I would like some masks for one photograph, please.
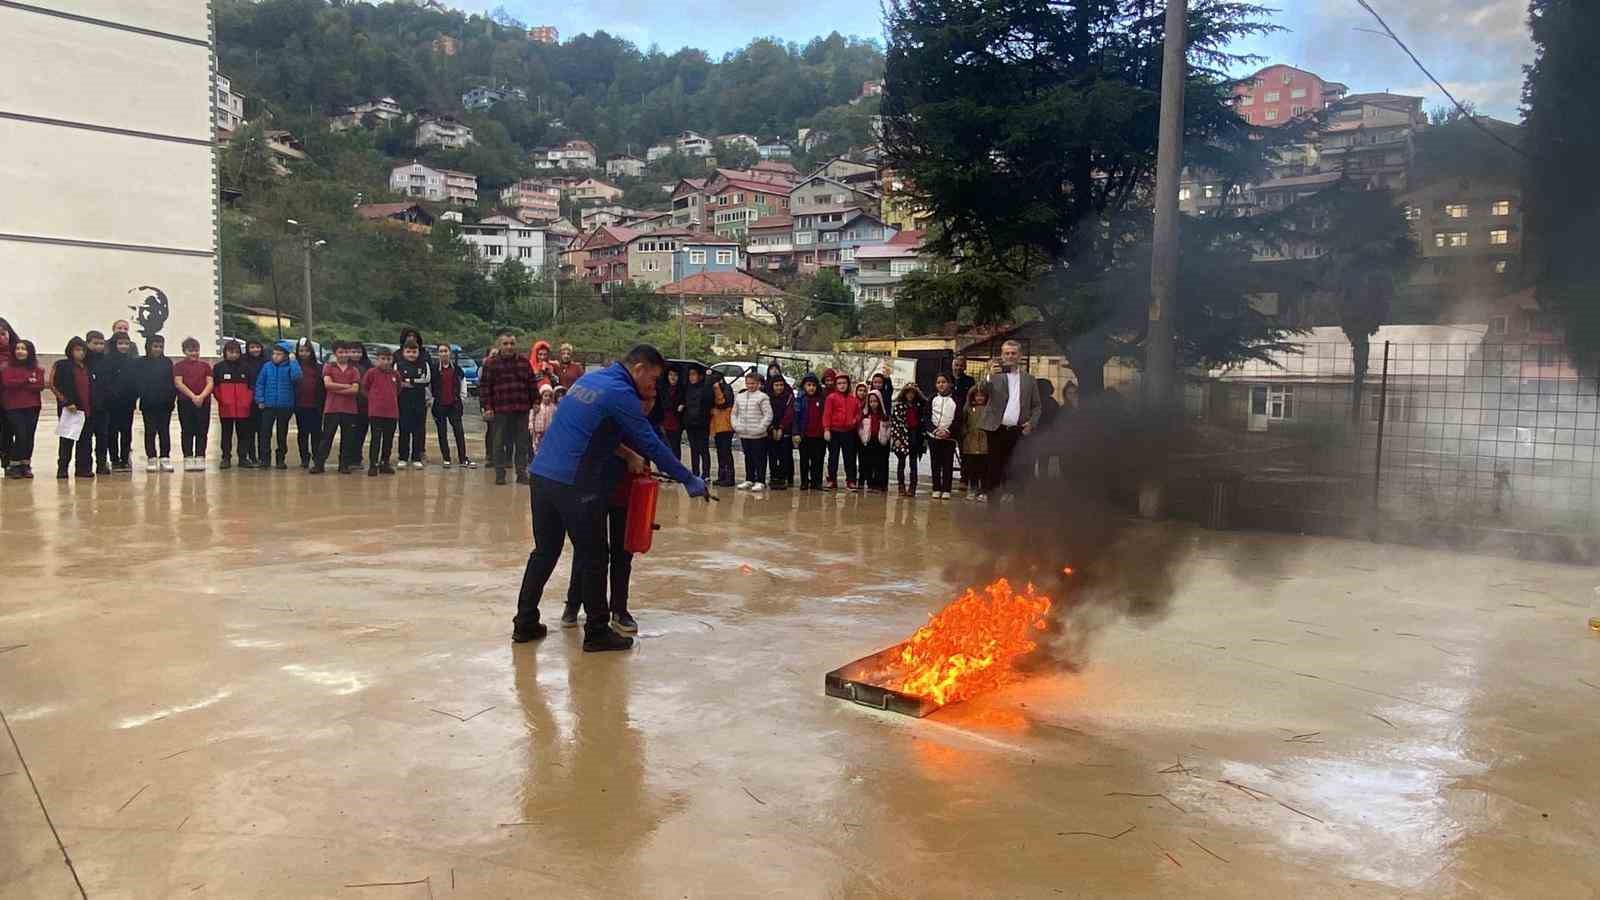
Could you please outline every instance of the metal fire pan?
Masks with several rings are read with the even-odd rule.
[[[921,719],[942,706],[931,699],[907,694],[873,683],[889,672],[903,645],[897,645],[849,663],[825,675],[825,694],[866,706]]]

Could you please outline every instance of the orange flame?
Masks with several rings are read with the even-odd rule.
[[[1018,594],[1002,577],[979,590],[969,589],[933,616],[902,645],[898,658],[896,691],[915,696],[929,697],[941,705],[963,700],[1007,683],[1017,678],[1015,663],[1038,646],[1029,635],[1046,627],[1044,618],[1051,606],[1050,598],[1036,593],[1031,583]]]

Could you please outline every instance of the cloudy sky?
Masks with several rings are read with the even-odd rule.
[[[692,0],[664,3],[641,0],[576,0],[556,10],[531,0],[455,0],[462,9],[486,11],[501,5],[526,23],[557,25],[564,38],[580,32],[604,29],[644,47],[656,44],[669,51],[689,45],[719,54],[738,47],[759,35],[801,42],[832,30],[882,40],[881,13],[877,0],[807,0],[801,3]],[[1433,72],[1459,99],[1475,101],[1482,112],[1516,120],[1524,65],[1532,55],[1525,22],[1527,0],[1369,0]],[[1354,0],[1261,0],[1278,9],[1272,19],[1286,30],[1255,42],[1248,48],[1275,62],[1287,62],[1349,85],[1353,91],[1389,91],[1427,96],[1426,109],[1446,102],[1402,52],[1385,38],[1355,30],[1376,25]]]

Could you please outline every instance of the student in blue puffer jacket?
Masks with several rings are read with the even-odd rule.
[[[261,367],[255,381],[254,394],[255,401],[260,410],[258,434],[258,456],[261,468],[266,468],[272,459],[277,469],[286,469],[288,425],[296,404],[296,383],[303,377],[301,368],[284,347],[275,344],[272,348],[270,360]],[[276,457],[272,456],[272,435],[275,430],[277,438]]]

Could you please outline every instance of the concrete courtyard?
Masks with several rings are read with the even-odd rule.
[[[244,471],[0,484],[0,713],[0,897],[88,897],[1396,897],[1593,897],[1600,882],[1600,639],[1586,628],[1593,570],[1337,540],[1193,530],[1172,615],[1152,626],[1107,628],[1084,672],[1047,674],[917,721],[824,697],[823,673],[903,638],[958,589],[939,575],[984,515],[973,503],[789,494],[694,505],[666,490],[655,551],[636,561],[633,608],[643,631],[632,653],[582,655],[574,630],[515,648],[507,638],[515,592],[530,540],[525,488],[493,488],[490,473],[430,470],[377,479]],[[1247,579],[1236,562],[1261,555],[1281,562]]]

